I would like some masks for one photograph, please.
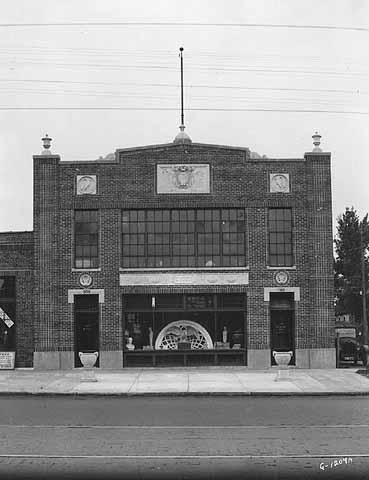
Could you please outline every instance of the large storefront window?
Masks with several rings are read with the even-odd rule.
[[[245,317],[246,311],[245,294],[194,294],[140,295],[123,295],[124,341],[125,364],[129,366],[142,365],[203,364],[246,364],[246,340]]]
[[[172,210],[123,210],[122,215],[122,267],[129,268],[198,267],[214,267],[225,266],[234,267],[246,265],[246,253],[245,248],[246,234],[245,209],[186,209]]]
[[[6,276],[4,277],[0,277],[0,350],[2,351],[15,350],[15,343],[16,339],[15,330],[15,310],[16,306],[15,289],[15,278]]]

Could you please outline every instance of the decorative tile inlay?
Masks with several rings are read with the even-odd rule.
[[[209,164],[157,164],[157,194],[179,194],[210,193],[210,168]]]
[[[77,175],[76,181],[77,183],[76,189],[77,195],[91,194],[93,195],[97,193],[97,179],[96,175]]]
[[[283,173],[277,173],[273,174],[270,174],[270,192],[273,193],[289,193],[290,189],[289,174]]]

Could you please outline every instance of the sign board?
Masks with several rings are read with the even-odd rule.
[[[0,351],[0,369],[14,369],[15,359],[15,352],[13,351]]]
[[[9,317],[4,310],[0,307],[0,317],[4,322],[7,326],[9,328],[11,328],[14,324],[14,323]]]
[[[349,337],[356,338],[356,329],[354,328],[336,328],[336,335],[339,337]]]
[[[336,321],[337,322],[350,323],[353,319],[353,315],[351,314],[343,314],[335,317]]]
[[[152,273],[146,272],[144,273],[120,273],[120,286],[162,286],[185,285],[249,285],[249,272],[213,272],[175,273]]]

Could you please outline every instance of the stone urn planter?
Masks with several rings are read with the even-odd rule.
[[[97,360],[99,353],[97,352],[79,352],[79,357],[83,367],[83,374],[81,380],[82,381],[97,382],[97,380],[94,369],[94,366]]]
[[[288,366],[292,357],[293,353],[292,351],[279,352],[273,351],[273,356],[278,367],[278,372],[275,381],[288,380],[289,378],[289,373]]]

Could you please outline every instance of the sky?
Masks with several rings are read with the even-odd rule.
[[[354,206],[361,218],[369,209],[369,2],[365,0],[134,0],[0,0],[0,231],[32,230],[32,156],[42,152],[41,138],[47,133],[53,138],[51,150],[65,160],[93,160],[121,148],[172,142],[180,124],[179,100],[180,96],[179,47],[184,47],[185,130],[194,142],[245,147],[272,158],[300,158],[313,148],[311,136],[317,131],[322,135],[322,150],[332,152],[333,221],[348,207]]]

